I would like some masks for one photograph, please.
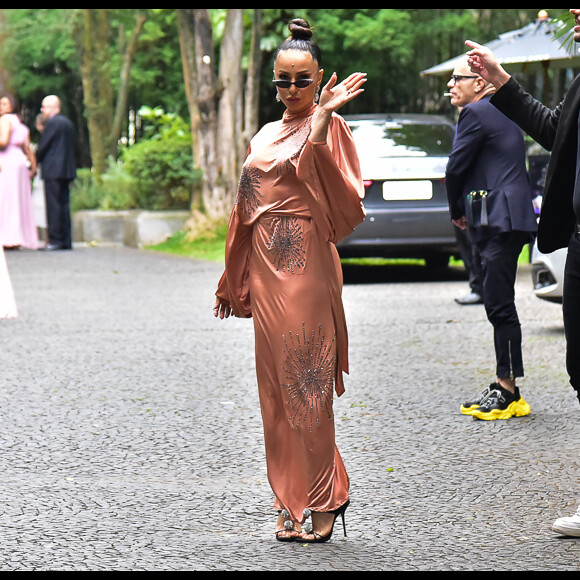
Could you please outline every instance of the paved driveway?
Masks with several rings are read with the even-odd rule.
[[[217,323],[210,314],[220,266],[122,248],[81,248],[69,254],[11,253],[8,257],[21,318],[0,323],[0,570],[172,570],[226,571],[483,570],[580,570],[580,540],[561,539],[549,530],[554,519],[574,512],[580,502],[580,409],[564,372],[564,344],[560,307],[538,302],[525,269],[518,285],[518,303],[524,326],[528,378],[522,390],[534,409],[532,416],[504,423],[480,423],[459,415],[459,404],[491,383],[493,367],[492,334],[482,308],[461,309],[453,300],[468,289],[459,275],[436,281],[417,271],[348,271],[345,298],[351,335],[352,374],[347,382],[348,394],[337,403],[338,442],[352,477],[352,509],[347,513],[348,541],[340,533],[325,547],[276,544],[272,503],[264,465],[261,426],[253,368],[251,322]]]

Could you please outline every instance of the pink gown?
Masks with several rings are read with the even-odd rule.
[[[343,119],[334,114],[326,143],[313,143],[309,139],[314,108],[302,116],[293,118],[287,112],[282,121],[267,125],[252,141],[248,158],[243,168],[236,204],[232,214],[226,249],[226,268],[216,295],[230,302],[237,318],[254,318],[257,375],[264,428],[269,481],[276,497],[276,510],[286,509],[295,522],[304,522],[303,511],[328,512],[341,508],[349,499],[349,478],[336,444],[333,405],[335,392],[339,397],[345,393],[343,374],[349,372],[347,328],[342,300],[342,270],[335,244],[352,233],[365,217],[363,204],[364,190],[358,157],[351,133]]]
[[[4,150],[0,150],[0,245],[7,247],[19,247],[36,250],[40,247],[32,194],[32,186],[27,157],[22,148],[29,140],[29,130],[19,119],[15,114],[5,115],[9,120],[12,127],[9,145]]]
[[[3,248],[0,245],[0,319],[4,319],[17,318],[18,314],[12,286],[6,262]]]

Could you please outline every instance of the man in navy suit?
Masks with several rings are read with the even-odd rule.
[[[466,60],[456,69],[449,85],[453,105],[461,110],[454,147],[447,169],[447,186],[452,220],[457,227],[469,231],[470,237],[481,257],[484,303],[489,321],[493,326],[496,357],[496,380],[477,399],[462,406],[462,412],[481,420],[503,420],[529,415],[531,408],[521,395],[515,380],[524,377],[521,325],[515,303],[515,285],[519,258],[524,247],[533,240],[537,225],[526,161],[525,141],[522,131],[490,103],[490,99],[496,89],[470,70]]]
[[[41,110],[45,121],[45,127],[36,153],[38,162],[42,165],[42,176],[45,183],[48,230],[48,242],[46,250],[51,251],[72,249],[72,231],[70,209],[70,184],[76,177],[75,144],[75,131],[72,122],[61,114],[61,103],[59,98],[55,96],[49,96],[44,99]]]
[[[529,94],[503,69],[489,50],[475,43],[467,42],[473,50],[468,54],[471,73],[483,76],[498,90],[492,104],[521,126],[535,140],[552,153],[547,176],[538,239],[540,250],[546,254],[568,247],[568,254],[564,286],[564,320],[567,344],[567,366],[571,384],[580,398],[580,75],[573,81],[562,103],[552,110],[537,101]],[[554,531],[572,537],[580,537],[580,508],[575,516],[557,520],[553,526]],[[575,20],[574,41],[580,45],[580,9],[569,9]]]

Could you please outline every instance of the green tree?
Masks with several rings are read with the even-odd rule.
[[[256,17],[249,21],[253,36],[249,51],[245,51],[245,9],[229,9],[212,13],[209,9],[177,9],[184,74],[192,127],[194,158],[196,166],[203,171],[204,179],[202,190],[203,209],[211,219],[224,219],[229,215],[234,199],[242,163],[247,152],[248,136],[256,132],[257,125],[254,83],[248,82],[247,70],[250,63],[251,82],[257,74],[254,70],[260,61],[255,54],[258,50],[261,25],[260,8],[252,11]],[[216,38],[219,28],[211,17],[216,15],[222,19],[218,22],[223,28],[220,45],[216,51]]]
[[[356,101],[343,113],[425,112],[438,111],[445,80],[424,80],[419,73],[462,52],[467,36],[484,43],[534,20],[541,9],[212,9],[2,9],[0,57],[11,89],[24,103],[30,126],[43,96],[50,92],[62,95],[66,112],[76,121],[83,149],[92,152],[82,158],[99,176],[109,155],[115,155],[119,134],[127,131],[130,110],[139,111],[144,105],[191,119],[193,164],[204,172],[204,205],[209,214],[223,215],[231,204],[239,169],[249,140],[261,124],[280,118],[282,111],[272,88],[272,60],[275,49],[288,34],[287,25],[292,18],[303,16],[313,25],[325,57],[327,77],[335,70],[341,77],[357,70],[367,71],[369,78],[364,97]],[[552,9],[551,16],[565,13],[567,9]]]
[[[76,43],[83,87],[85,111],[89,128],[93,171],[97,180],[106,172],[108,157],[116,158],[118,153],[118,143],[122,132],[123,120],[126,115],[131,70],[139,38],[143,30],[147,17],[140,9],[134,9],[135,23],[127,43],[123,42],[118,47],[121,54],[121,61],[118,87],[115,95],[113,80],[116,72],[111,65],[111,40],[113,9],[77,9],[78,13],[75,19],[74,36]]]

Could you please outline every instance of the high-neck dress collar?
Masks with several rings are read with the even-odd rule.
[[[305,119],[312,116],[317,109],[318,105],[314,105],[310,108],[300,113],[295,114],[291,114],[287,109],[285,112],[283,118],[283,122],[286,123],[294,122]]]

